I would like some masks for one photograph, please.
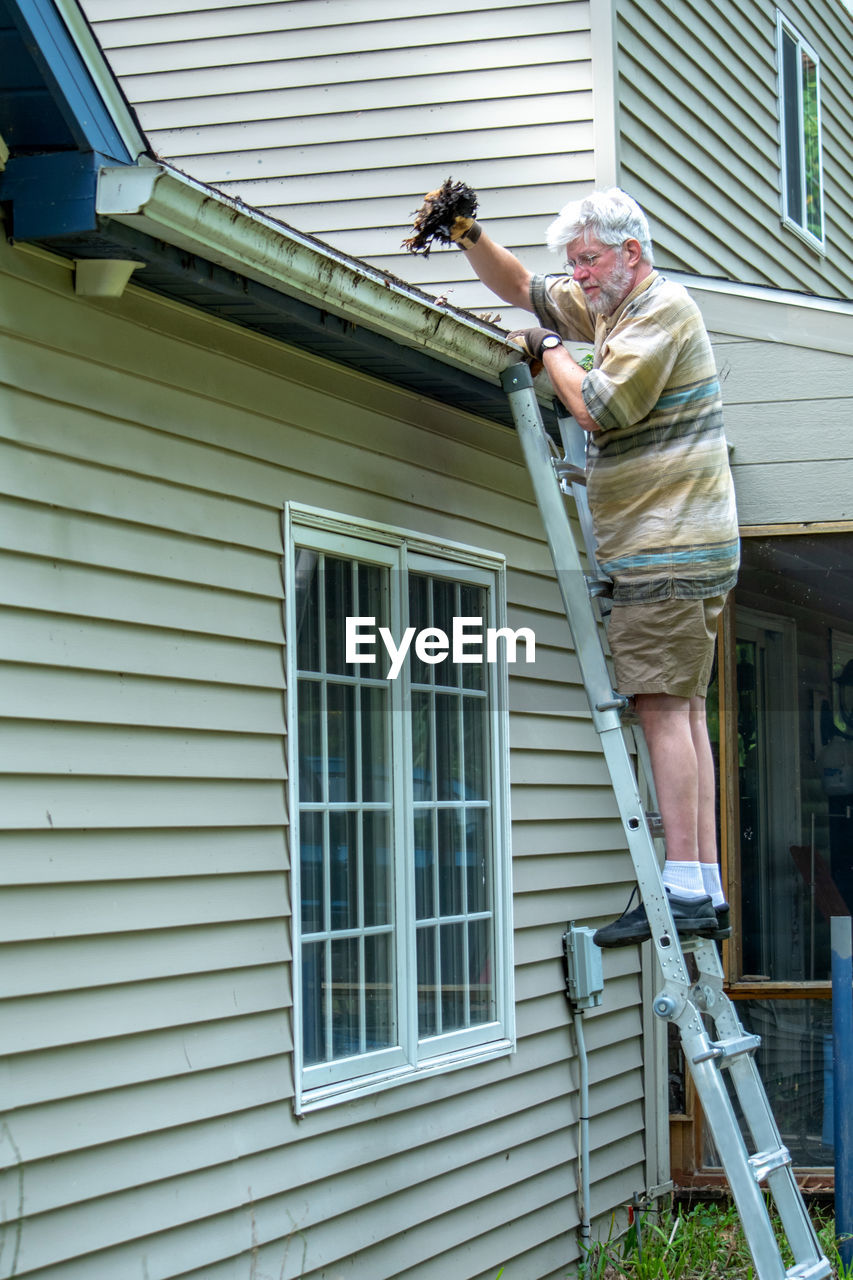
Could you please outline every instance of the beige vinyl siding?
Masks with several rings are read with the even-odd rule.
[[[4,1116],[0,1134],[3,1267],[47,1280],[115,1280],[119,1276],[219,1278],[271,1274],[315,1280],[344,1269],[354,1277],[493,1277],[500,1265],[531,1280],[562,1277],[576,1253],[577,1066],[559,955],[567,920],[598,921],[623,908],[632,869],[577,675],[541,530],[512,433],[130,289],[119,303],[75,299],[70,267],[2,244],[0,424],[2,493],[3,815],[0,971]],[[518,1051],[514,1055],[295,1118],[292,1110],[290,948],[280,511],[288,499],[507,553],[510,624],[535,626],[540,643],[535,666],[520,665],[510,682]],[[637,949],[606,956],[605,1002],[586,1019],[592,1086],[592,1212],[605,1218],[644,1186],[642,1037]]]
[[[447,293],[453,305],[495,312],[501,305],[473,278],[462,253],[440,249],[424,259],[401,251],[401,242],[424,195],[449,176],[468,182],[480,195],[480,211],[494,237],[518,251],[533,270],[552,270],[553,260],[543,247],[545,228],[560,206],[594,182],[591,66],[588,0],[530,2],[477,0],[461,14],[441,0],[432,0],[407,14],[387,0],[285,0],[271,3],[198,6],[190,0],[179,0],[167,14],[159,3],[123,5],[120,17],[106,0],[84,0],[84,7],[109,60],[156,151],[189,174],[377,266],[436,293]]]
[[[776,6],[769,0],[737,4],[726,0],[646,3],[630,0],[619,7],[620,182],[635,194],[650,215],[658,263],[667,268],[834,297],[849,297],[853,277],[853,222],[848,195],[853,174],[853,92],[848,74],[853,52],[853,19],[837,0],[804,0],[779,6],[820,56],[826,255],[820,253],[782,223],[779,128],[776,71]]]
[[[756,339],[736,339],[714,334],[714,347],[723,387],[727,439],[733,447],[731,458],[737,495],[739,520],[742,525],[853,520],[853,433],[850,428],[853,356]]]

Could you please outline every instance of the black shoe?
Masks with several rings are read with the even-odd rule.
[[[718,928],[718,918],[709,895],[695,898],[685,898],[674,895],[667,889],[668,901],[678,935],[710,937],[715,936]],[[603,948],[625,946],[646,941],[652,936],[645,909],[642,905],[631,911],[627,910],[614,922],[597,930],[593,937],[593,942]],[[635,890],[628,905],[633,899]]]
[[[714,933],[709,936],[716,940],[722,940],[731,936],[730,911],[730,905],[725,902],[714,908],[716,916],[717,927]]]

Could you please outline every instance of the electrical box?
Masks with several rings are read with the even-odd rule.
[[[563,937],[564,962],[566,993],[569,1001],[579,1009],[590,1008],[601,1004],[603,989],[603,972],[601,950],[593,941],[594,930],[588,927],[571,925]]]

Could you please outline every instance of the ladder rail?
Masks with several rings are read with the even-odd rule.
[[[562,493],[551,462],[551,456],[528,367],[523,364],[513,366],[502,375],[543,522],[574,647],[596,728],[602,743],[629,848],[644,896],[652,938],[674,1007],[683,1006],[690,982],[665,893],[661,887],[657,859],[634,774],[624,740],[620,713],[626,702],[614,693],[599,634],[599,624],[590,605],[585,576]]]
[[[574,496],[589,563],[596,569],[594,540],[584,487],[571,475],[579,465],[577,436],[562,415],[557,415],[571,477],[562,486],[556,475],[529,368],[516,363],[501,374],[542,519],[577,660],[609,772],[623,828],[646,912],[664,985],[653,1001],[654,1013],[678,1026],[685,1058],[724,1168],[754,1261],[758,1280],[821,1280],[831,1274],[794,1177],[790,1156],[784,1147],[753,1057],[758,1037],[746,1036],[724,987],[717,947],[710,940],[696,939],[680,943],[661,878],[658,859],[625,738],[621,715],[628,701],[613,690],[601,641],[599,615],[593,605],[563,496],[567,489]],[[786,1269],[761,1186],[764,1181],[772,1195],[796,1265]],[[749,1155],[744,1134],[722,1075],[723,1065],[728,1072],[757,1155]],[[653,797],[653,781],[641,733],[636,734],[638,753]],[[690,978],[684,951],[692,952],[699,979]],[[705,1019],[712,1021],[718,1040],[710,1039]]]
[[[786,1150],[764,1088],[753,1052],[743,1052],[725,1065],[757,1153],[778,1152]],[[786,1163],[769,1171],[766,1180],[795,1257],[823,1256],[818,1238],[809,1215],[801,1212],[802,1201],[790,1158]],[[731,1041],[744,1032],[732,1001],[723,990],[723,975],[717,948],[706,942],[695,947],[694,958],[698,973],[697,983],[702,1003],[714,1025],[717,1038],[722,1041]],[[749,1037],[759,1043],[759,1037]]]

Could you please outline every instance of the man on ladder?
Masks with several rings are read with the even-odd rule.
[[[677,1027],[684,1056],[750,1245],[757,1280],[825,1280],[832,1272],[809,1217],[755,1063],[758,1037],[745,1033],[724,984],[715,938],[728,932],[728,919],[716,864],[713,770],[703,710],[713,651],[713,623],[737,574],[738,537],[717,379],[707,333],[688,294],[653,271],[647,224],[636,203],[622,191],[601,192],[566,208],[550,229],[552,244],[568,249],[568,276],[533,278],[511,253],[490,241],[475,221],[476,199],[470,189],[449,182],[426,198],[407,247],[427,251],[431,237],[460,244],[483,280],[506,301],[531,309],[547,326],[513,334],[531,361],[542,361],[564,403],[590,434],[586,474],[576,464],[573,435],[560,426],[567,457],[554,459],[528,366],[518,361],[501,373],[543,523],[591,712],[605,759],[644,904],[595,934],[600,945],[621,946],[651,938],[664,984],[653,1001],[654,1013]],[[586,478],[569,484],[587,544],[587,516],[591,509],[598,560],[614,585],[610,632],[618,690],[614,691],[599,639],[598,620],[566,507],[563,476]],[[632,693],[645,731],[668,848],[663,877],[619,717]],[[588,373],[563,349],[562,336],[595,342],[594,367]],[[770,1215],[765,1187],[779,1213],[780,1235]],[[784,1236],[795,1261],[789,1267],[779,1238]]]
[[[460,245],[481,280],[504,301],[533,312],[544,325],[511,334],[532,361],[542,362],[559,397],[589,435],[587,492],[601,569],[614,582],[608,635],[619,693],[632,697],[648,747],[667,849],[663,878],[675,927],[681,935],[724,938],[731,930],[717,862],[714,763],[706,725],[705,698],[712,669],[716,621],[738,573],[739,543],[733,486],[723,430],[720,391],[711,345],[700,314],[686,290],[655,272],[648,222],[635,200],[614,188],[566,206],[548,230],[548,248],[567,252],[566,273],[534,277],[511,252],[494,242],[471,216],[452,216],[441,238]],[[594,935],[600,947],[640,943],[651,936],[644,906],[626,912]],[[594,368],[584,370],[563,346],[563,339],[594,343]]]

